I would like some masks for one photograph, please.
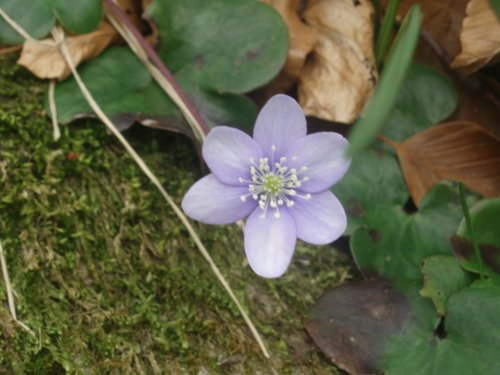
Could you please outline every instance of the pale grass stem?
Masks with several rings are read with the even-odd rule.
[[[49,106],[51,117],[53,128],[53,135],[54,141],[56,141],[60,139],[61,135],[59,124],[58,122],[57,109],[55,101],[55,80],[51,80],[49,84],[49,93],[48,98]]]
[[[0,260],[3,277],[5,285],[9,309],[11,315],[14,322],[36,338],[34,332],[25,324],[17,319],[17,315],[16,310],[13,289],[10,280],[6,261],[1,240],[0,241]]]
[[[270,358],[270,355],[263,340],[252,321],[246,312],[218,267],[213,260],[186,216],[166,191],[156,176],[114,125],[95,100],[82,80],[77,71],[74,63],[67,47],[64,41],[64,33],[62,29],[55,25],[52,31],[53,37],[72,73],[81,91],[88,103],[99,118],[113,135],[117,138],[143,172],[155,186],[173,210],[187,230],[202,255],[207,262],[217,278],[237,307],[244,320],[258,344],[263,354],[266,358]],[[36,41],[19,25],[14,21],[0,8],[0,15],[22,36],[27,40]],[[205,134],[202,130],[202,139],[204,139]],[[185,109],[189,113],[189,109]]]

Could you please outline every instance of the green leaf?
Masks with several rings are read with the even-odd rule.
[[[482,259],[482,266],[480,267],[478,260],[471,241],[461,236],[455,235],[450,238],[454,251],[455,256],[463,269],[467,271],[479,274],[483,273],[486,276],[487,280],[500,287],[500,247],[487,244],[479,244],[479,249]]]
[[[367,216],[374,212],[381,211],[390,206],[402,206],[408,200],[409,196],[399,165],[395,157],[391,154],[383,150],[375,148],[365,150],[353,159],[350,169],[340,182],[333,187],[332,190],[342,203],[347,212],[348,220],[348,227],[345,234],[350,235],[361,225],[365,222]]]
[[[455,293],[469,285],[472,281],[472,276],[461,268],[456,258],[450,255],[436,255],[425,259],[422,266],[422,272],[424,275],[424,286],[420,292],[421,295],[431,299],[436,307],[438,313],[442,316],[446,315],[448,299]]]
[[[500,232],[499,228],[500,220],[500,198],[493,199],[485,199],[480,201],[470,209],[471,223],[478,243],[495,245],[500,247]],[[469,234],[466,226],[465,219],[463,219],[460,224],[457,233],[461,236],[469,239]]]
[[[103,10],[101,0],[80,0],[76,1],[58,0],[0,0],[0,6],[4,12],[24,29],[31,36],[38,39],[45,37],[51,30],[55,22],[56,17],[66,29],[78,34],[88,33],[94,30],[101,22]],[[4,19],[0,16],[0,41],[9,44],[18,44],[24,42],[24,39],[6,23]]]
[[[173,104],[165,93],[155,83],[147,70],[137,57],[127,47],[115,47],[107,50],[90,64],[85,64],[80,70],[81,77],[95,98],[107,115],[114,119],[119,128],[126,128],[136,119],[152,119],[162,122],[181,124],[181,119]],[[85,114],[89,115],[93,112],[81,93],[75,80],[69,79],[56,86],[56,99],[58,111],[58,118],[61,123],[67,123]],[[187,131],[187,128],[179,127],[178,131]]]
[[[160,36],[158,52],[188,96],[210,126],[221,125],[235,126],[249,130],[255,121],[257,110],[255,104],[241,94],[263,85],[278,73],[285,61],[288,48],[288,30],[280,16],[272,7],[255,0],[156,0],[148,9],[148,14],[157,24]],[[126,82],[135,74],[129,69],[123,72],[122,62],[114,56],[105,54],[86,64],[82,71],[94,65],[106,66],[107,72],[101,69],[96,75],[87,74],[86,82],[95,88],[90,91],[104,101],[105,110],[114,116],[131,113],[141,113],[142,117],[165,117],[167,126],[184,127],[178,108],[170,100],[161,100],[156,83],[143,77],[144,68],[138,68],[141,72],[140,94]],[[78,102],[81,97],[72,77],[64,90],[56,89],[56,101],[65,121],[78,117],[87,106]],[[155,93],[152,98],[143,95],[146,91]],[[64,96],[75,96],[79,100],[67,100]],[[132,64],[129,55],[124,64]],[[107,83],[94,82],[103,80]],[[113,98],[120,98],[115,103]]]
[[[463,289],[449,299],[447,316],[444,322],[444,332],[439,336],[433,331],[414,326],[402,334],[394,337],[386,342],[384,363],[383,370],[390,375],[422,374],[431,375],[454,374],[469,375],[496,375],[500,373],[500,357],[498,353],[500,346],[500,288],[492,286],[474,286]]]
[[[393,141],[400,142],[414,135],[439,123],[443,120],[450,116],[457,106],[458,100],[457,92],[447,78],[430,68],[420,64],[415,63],[410,66],[408,73],[399,91],[394,107],[391,112],[386,125],[383,129],[382,133]]]
[[[83,34],[88,33],[96,29],[99,25],[101,21],[103,13],[103,5],[101,0],[80,0],[76,1],[60,0],[53,0],[54,13],[62,25],[71,32],[78,34]]]
[[[380,82],[372,100],[351,133],[350,142],[349,153],[354,156],[367,146],[376,136],[380,131],[386,122],[391,110],[394,105],[411,63],[414,51],[418,41],[423,15],[418,5],[414,5],[410,10],[405,19],[398,34],[384,70],[381,76]]]
[[[53,26],[55,21],[50,4],[47,0],[0,0],[0,8],[11,18],[16,22],[34,38],[43,38],[48,34]],[[0,42],[8,44],[20,44],[24,42],[24,38],[11,28],[1,16],[0,18]]]
[[[455,189],[445,184],[439,184],[434,187],[424,199],[419,211],[409,215],[398,205],[382,207],[375,211],[369,213],[364,220],[364,225],[356,230],[353,234],[350,241],[352,251],[356,262],[364,274],[374,273],[392,279],[422,279],[422,274],[420,268],[422,261],[429,256],[442,254],[450,256],[453,252],[448,238],[455,232],[462,217],[462,212],[459,205]]]

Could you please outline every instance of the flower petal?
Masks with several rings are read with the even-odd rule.
[[[267,102],[258,115],[254,129],[253,137],[261,146],[265,153],[271,156],[271,147],[276,145],[278,155],[284,155],[292,144],[299,139],[306,136],[307,128],[305,116],[303,111],[299,104],[292,98],[282,94],[274,96]]]
[[[307,166],[307,171],[299,173],[299,178],[308,177],[309,179],[299,190],[310,193],[316,193],[328,189],[342,178],[350,166],[351,160],[345,156],[348,145],[348,141],[340,134],[332,132],[320,132],[309,135],[297,141],[290,149],[286,156],[288,158],[290,167],[296,168],[299,171],[301,167]]]
[[[243,132],[237,129],[225,126],[219,126],[211,130],[203,144],[202,153],[205,161],[210,169],[218,179],[224,183],[231,185],[241,185],[238,178],[250,179],[250,168],[251,164],[250,159],[252,158],[257,162],[263,156],[263,152],[260,146],[249,136]]]
[[[294,220],[298,238],[309,243],[318,245],[327,244],[334,241],[340,237],[345,231],[347,222],[345,212],[341,204],[331,191],[328,190],[317,194],[313,194],[310,200],[296,199],[293,207],[288,208],[290,214]]]
[[[193,219],[209,224],[228,224],[244,218],[252,212],[257,206],[256,201],[251,198],[242,203],[240,196],[248,193],[248,188],[227,185],[219,181],[213,174],[209,174],[198,181],[187,192],[182,202],[182,208],[187,215]]]
[[[245,228],[244,238],[246,254],[251,267],[258,275],[268,278],[276,278],[280,276],[285,272],[289,265],[294,252],[296,241],[296,232],[293,220],[286,210],[281,210],[281,218],[275,218],[273,213],[268,212],[264,218],[260,217],[263,211],[259,208],[254,211],[248,219]]]

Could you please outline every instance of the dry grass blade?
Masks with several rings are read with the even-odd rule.
[[[58,121],[57,110],[55,98],[55,80],[51,80],[49,84],[49,91],[48,98],[50,113],[50,115],[53,127],[53,136],[55,141],[59,140],[59,139],[61,135],[60,129]]]
[[[398,144],[390,141],[386,141],[396,148],[407,184],[413,199],[418,206],[431,187],[442,180],[462,181],[468,188],[480,193],[486,197],[500,196],[500,141],[492,136],[477,124],[464,122],[453,122],[434,127],[424,131]]]
[[[17,324],[29,333],[36,338],[34,332],[26,325],[22,322],[17,319],[16,307],[15,306],[13,289],[10,280],[7,266],[6,261],[4,256],[3,247],[0,239],[0,262],[6,290],[9,308],[12,318]]]
[[[157,188],[176,214],[188,231],[202,255],[209,264],[212,270],[231,298],[237,307],[255,338],[266,358],[271,358],[264,343],[253,323],[245,311],[223,275],[213,260],[188,219],[166,191],[156,176],[113,124],[95,101],[77,72],[76,68],[71,60],[71,56],[64,42],[64,32],[56,26],[53,30],[53,35],[55,40],[60,46],[63,54],[84,96],[93,110],[100,119],[120,142],[145,174]]]

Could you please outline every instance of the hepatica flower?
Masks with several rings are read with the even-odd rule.
[[[193,219],[209,224],[229,224],[248,217],[244,232],[244,245],[249,264],[258,275],[269,278],[279,277],[286,271],[293,255],[297,239],[317,245],[330,243],[342,235],[346,227],[346,217],[343,207],[329,188],[342,178],[351,163],[345,155],[348,141],[338,133],[324,132],[307,135],[306,119],[302,110],[296,101],[285,95],[276,95],[270,99],[258,115],[252,138],[240,130],[223,126],[216,127],[209,133],[203,145],[203,157],[212,173],[199,180],[189,189],[182,203],[183,211]]]

